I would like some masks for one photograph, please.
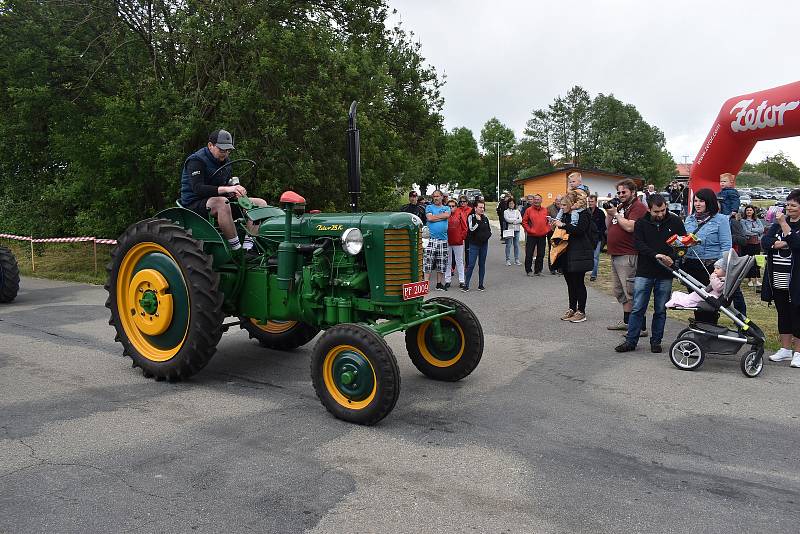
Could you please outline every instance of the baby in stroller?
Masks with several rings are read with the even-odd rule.
[[[731,306],[733,296],[755,260],[752,256],[739,257],[734,250],[729,250],[714,265],[714,271],[709,278],[711,283],[706,286],[676,265],[668,268],[676,278],[685,284],[693,293],[674,292],[666,306],[673,309],[715,311],[723,314],[733,322],[735,329],[716,324],[712,324],[690,320],[688,327],[680,332],[670,348],[670,358],[673,364],[680,369],[690,371],[700,369],[707,354],[732,355],[737,354],[742,348],[747,347],[740,361],[740,370],[748,377],[758,376],[762,371],[765,336],[759,327],[742,313]],[[691,242],[686,248],[691,249]]]
[[[725,282],[725,262],[723,257],[714,264],[714,269],[710,276],[710,284],[704,289],[708,294],[717,298],[721,297]],[[678,291],[674,291],[671,296],[670,300],[666,303],[666,308],[693,308],[704,302],[704,298],[696,292],[688,293]]]

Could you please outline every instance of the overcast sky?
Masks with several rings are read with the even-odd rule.
[[[478,139],[484,123],[494,116],[521,136],[532,110],[546,107],[558,95],[564,95],[574,84],[584,87],[591,95],[612,93],[623,102],[633,104],[648,122],[665,132],[667,146],[676,162],[693,161],[724,101],[731,97],[800,80],[799,42],[800,0],[719,1],[547,0],[388,0],[398,13],[391,17],[420,42],[422,54],[441,76],[446,74],[444,118],[447,130],[466,125]],[[782,150],[800,166],[800,137],[758,143],[748,161],[754,162]]]

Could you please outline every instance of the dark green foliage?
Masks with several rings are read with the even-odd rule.
[[[800,169],[781,151],[774,155],[765,157],[761,162],[755,164],[745,163],[742,168],[742,172],[737,177],[737,186],[755,185],[760,186],[782,186],[800,183]],[[742,182],[743,174],[746,181]]]
[[[396,203],[396,188],[432,180],[437,166],[437,146],[441,133],[441,83],[401,27],[386,28],[387,8],[383,0],[204,2],[192,0],[4,0],[0,5],[0,39],[5,61],[0,63],[0,132],[7,150],[0,162],[0,218],[3,230],[35,235],[80,234],[115,236],[129,224],[173,203],[178,194],[180,170],[187,155],[205,144],[209,131],[222,126],[235,135],[238,156],[259,161],[258,173],[245,185],[252,194],[272,200],[289,187],[308,197],[310,208],[343,209],[347,207],[345,145],[346,114],[351,100],[358,100],[362,143],[363,209],[383,209]]]
[[[592,101],[585,90],[577,86],[569,90],[566,97],[557,97],[546,110],[534,110],[525,130],[526,139],[540,149],[548,158],[618,173],[642,176],[648,181],[661,186],[674,176],[675,164],[666,148],[664,135],[658,128],[647,124],[633,105],[623,103],[611,95],[598,94]]]
[[[471,130],[463,127],[454,128],[452,132],[443,134],[444,147],[439,162],[439,167],[437,178],[439,184],[453,184],[458,183],[460,187],[476,187],[480,180],[480,176],[483,171],[481,164],[481,156],[478,150],[478,146]]]

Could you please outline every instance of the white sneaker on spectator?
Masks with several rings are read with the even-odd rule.
[[[791,367],[800,368],[800,352],[794,352],[794,356],[793,357],[790,365]]]
[[[785,361],[786,360],[793,359],[793,354],[791,350],[786,348],[781,348],[774,354],[769,356],[769,360],[775,362]]]
[[[506,264],[507,266],[511,266],[511,262],[510,260],[506,260]]]

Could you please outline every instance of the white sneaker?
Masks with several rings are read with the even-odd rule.
[[[522,264],[521,263],[519,260],[515,260],[514,264],[518,266]]]
[[[511,266],[511,262],[510,260],[506,260],[506,264],[507,266]]]
[[[794,352],[794,356],[793,357],[790,365],[791,367],[800,368],[800,352]]]
[[[785,361],[786,360],[793,359],[793,354],[791,350],[786,348],[781,348],[774,354],[769,356],[769,360],[775,362]],[[800,363],[800,359],[798,359],[798,363]]]

